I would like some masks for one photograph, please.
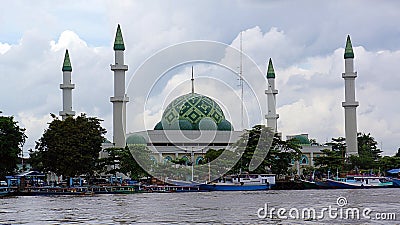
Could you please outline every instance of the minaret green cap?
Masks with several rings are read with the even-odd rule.
[[[275,74],[272,62],[272,60],[270,57],[269,61],[267,73],[267,78],[275,78]]]
[[[124,51],[125,49],[124,43],[121,30],[120,27],[120,25],[118,24],[115,38],[114,45],[113,49],[116,50],[120,50]]]
[[[345,50],[344,57],[344,59],[350,58],[354,58],[354,55],[352,45],[350,38],[350,35],[348,35],[347,38]]]
[[[65,53],[64,61],[63,64],[62,71],[72,71],[72,68],[69,56],[68,49],[67,49]]]

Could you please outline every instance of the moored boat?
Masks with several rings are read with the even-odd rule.
[[[400,179],[398,178],[393,178],[392,180],[394,188],[395,187],[400,187]]]
[[[271,188],[271,186],[275,184],[275,175],[248,174],[240,174],[242,175],[231,176],[227,176],[215,182],[204,184],[199,185],[200,190],[215,191],[254,191],[267,190]]]
[[[17,192],[16,191],[16,195],[23,196],[41,196],[62,195],[80,195],[85,196],[95,194],[91,191],[89,191],[87,187],[72,187],[68,188],[58,187],[31,187],[23,189]]]
[[[382,188],[393,187],[393,182],[389,180],[385,177],[374,176],[354,175],[348,175],[346,178],[328,179],[326,181],[330,187],[331,188],[351,189],[372,188]]]
[[[315,181],[301,180],[302,184],[305,190],[306,189],[327,189],[331,188],[329,184],[325,181],[320,181],[322,180]]]
[[[10,196],[12,193],[11,189],[7,187],[0,187],[0,197]]]
[[[315,181],[303,180],[301,180],[301,181],[303,185],[304,189],[318,189],[319,187],[316,183]]]

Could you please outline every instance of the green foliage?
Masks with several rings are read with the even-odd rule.
[[[389,156],[385,156],[381,158],[380,158],[378,162],[377,163],[378,168],[383,172],[391,169],[400,168],[400,157],[395,156],[391,157]]]
[[[78,176],[82,174],[92,175],[96,168],[96,163],[98,159],[100,150],[102,150],[101,145],[104,140],[105,129],[100,126],[101,120],[93,117],[88,117],[84,114],[82,114],[75,118],[69,117],[62,121],[53,116],[53,120],[45,131],[43,135],[36,143],[36,148],[37,152],[31,152],[31,157],[37,166],[41,166],[44,171],[51,171],[59,175],[70,177]]]
[[[104,150],[108,153],[108,157],[103,158],[99,159],[98,167],[100,170],[100,172],[105,172],[109,174],[123,173],[127,176],[131,177],[133,179],[137,180],[137,179],[148,175],[146,171],[145,172],[132,155],[130,148],[136,151],[136,150],[141,151],[145,151],[146,146],[142,145],[134,145],[124,148],[108,148]],[[107,170],[107,167],[111,167],[111,170]]]
[[[146,171],[151,171],[153,166],[157,163],[156,162],[152,160],[152,154],[150,150],[144,145],[129,145],[128,147],[130,155],[129,157],[126,157],[129,167],[130,177],[133,179],[140,179],[138,178],[149,176],[149,173]]]
[[[12,116],[8,117],[4,116],[0,116],[0,179],[3,179],[5,175],[9,174],[14,172],[16,168],[16,164],[18,163],[19,157],[22,151],[22,147],[25,142],[26,137],[25,133],[25,129],[19,127],[17,123]]]
[[[320,166],[320,170],[326,172],[328,169],[333,170],[339,169],[340,171],[365,169],[367,170],[379,167],[379,162],[381,150],[377,148],[377,143],[371,135],[363,133],[358,133],[358,151],[359,155],[357,156],[352,155],[346,159],[345,158],[346,149],[345,138],[341,137],[337,138],[332,138],[332,142],[326,144],[332,147],[332,150],[323,150],[324,155],[315,159],[315,165]]]
[[[283,175],[287,175],[291,174],[291,164],[292,160],[299,160],[301,156],[301,146],[297,142],[297,140],[289,140],[285,141],[281,140],[279,136],[275,136],[273,140],[272,146],[269,153],[267,158],[267,162],[271,168],[271,172],[278,175],[278,176]]]
[[[398,148],[398,150],[396,154],[395,153],[395,157],[400,157],[400,148]]]
[[[377,143],[374,139],[370,134],[369,132],[368,134],[362,133],[358,133],[357,142],[358,140],[358,152],[360,157],[368,158],[368,159],[372,160],[376,160],[380,158],[381,156],[382,151],[377,147]]]
[[[357,141],[358,143],[358,156],[350,156],[348,159],[348,163],[349,161],[350,165],[347,169],[365,169],[367,170],[377,168],[379,163],[378,162],[381,157],[381,155],[380,155],[382,151],[377,147],[377,143],[374,139],[370,134],[369,132],[368,134],[362,133],[358,133]]]
[[[272,144],[268,138],[272,138],[268,134],[272,134],[270,129],[262,125],[256,125],[243,136],[238,142],[237,146],[243,146],[244,141],[243,139],[248,137],[248,141],[243,154],[239,161],[232,170],[231,172],[249,171],[249,167],[252,159],[258,157],[264,157],[260,159],[261,163],[255,170],[250,172],[257,173],[266,173],[270,172],[274,173],[278,175],[285,175],[289,173],[289,169],[292,159],[298,159],[301,154],[301,146],[291,140],[285,141],[281,140],[277,135],[273,136]],[[255,150],[261,147],[261,151],[268,152],[268,154],[264,156],[259,154],[255,154]]]
[[[215,150],[213,149],[209,149],[206,153],[204,157],[205,161],[208,162],[214,161],[216,159],[226,150],[224,149]]]
[[[338,170],[336,169],[342,170],[344,165],[344,159],[342,151],[338,150],[337,150],[324,149],[320,151],[324,154],[322,156],[314,158],[315,164],[315,166],[319,167],[320,172],[325,172],[329,170],[333,171]]]
[[[190,161],[185,157],[186,158],[180,158],[172,160],[171,159],[171,163],[182,165],[186,165],[191,166],[192,162],[188,162]]]

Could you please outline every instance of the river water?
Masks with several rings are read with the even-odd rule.
[[[63,196],[8,197],[0,199],[0,224],[400,224],[400,188],[394,189],[338,190],[278,190],[251,192],[206,192],[184,193],[144,193],[121,195]],[[357,216],[357,211],[349,212],[355,209],[359,210],[359,220]],[[311,209],[317,211],[314,218],[311,210]],[[281,210],[278,216],[277,209]],[[272,207],[276,209],[271,212]]]

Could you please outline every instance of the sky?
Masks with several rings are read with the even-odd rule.
[[[400,96],[398,65],[400,58],[400,26],[399,1],[283,1],[211,1],[55,1],[7,1],[7,7],[0,7],[0,109],[3,115],[13,115],[20,126],[26,128],[27,140],[24,146],[25,155],[42,135],[51,120],[50,113],[58,114],[62,109],[62,93],[58,86],[62,81],[62,66],[65,50],[69,50],[72,67],[72,82],[76,85],[73,91],[73,108],[78,114],[82,113],[102,119],[102,126],[108,130],[106,137],[112,141],[112,105],[109,98],[113,95],[113,75],[109,65],[114,63],[113,43],[117,24],[121,25],[125,46],[125,62],[129,67],[126,76],[127,95],[131,98],[127,108],[127,133],[152,128],[161,118],[163,110],[175,97],[190,92],[190,69],[194,66],[196,92],[209,96],[218,102],[235,128],[241,127],[239,82],[235,71],[239,71],[240,59],[238,55],[227,50],[240,48],[240,38],[244,55],[243,63],[245,119],[247,128],[264,121],[262,115],[266,105],[264,92],[267,87],[265,77],[268,59],[272,58],[276,75],[278,125],[278,129],[284,136],[305,133],[320,143],[324,143],[335,137],[344,136],[344,111],[340,104],[344,101],[344,64],[343,55],[347,35],[351,36],[355,56],[354,65],[358,75],[356,79],[356,99],[361,104],[357,109],[358,131],[372,134],[386,155],[393,155],[400,146],[400,106],[397,100]],[[200,42],[211,43],[211,47],[189,49]],[[226,46],[225,52],[221,50],[221,46]]]

